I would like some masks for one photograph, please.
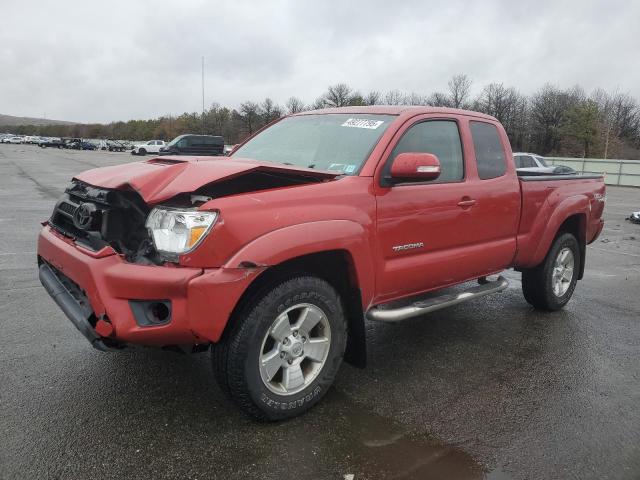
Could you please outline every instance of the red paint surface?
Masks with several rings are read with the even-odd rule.
[[[588,244],[601,232],[603,204],[593,194],[605,194],[603,179],[566,180],[519,182],[511,157],[511,148],[501,125],[490,116],[457,110],[421,107],[376,107],[365,112],[398,115],[372,151],[359,176],[336,178],[334,174],[302,169],[296,171],[326,178],[324,182],[255,192],[211,200],[199,208],[220,211],[220,218],[208,236],[196,250],[179,258],[180,266],[145,266],[128,263],[111,249],[92,252],[77,246],[45,225],[39,237],[38,253],[84,288],[97,315],[107,314],[114,330],[111,336],[127,342],[152,345],[217,342],[235,305],[252,282],[268,267],[307,254],[331,250],[344,251],[351,264],[362,295],[363,308],[487,275],[512,267],[531,267],[542,261],[561,224],[571,215],[581,215],[581,235]],[[259,168],[291,171],[289,167],[231,158],[205,159],[182,157],[164,157],[160,160],[92,170],[77,177],[89,184],[109,188],[135,188],[151,206],[201,186]],[[457,120],[463,143],[465,179],[456,183],[381,186],[380,177],[384,163],[403,132],[415,122],[435,118]],[[491,122],[498,127],[507,159],[507,174],[491,180],[479,180],[468,120]],[[173,307],[172,320],[167,326],[137,327],[128,304],[129,299],[171,299]],[[423,248],[394,251],[393,246],[424,242]],[[336,110],[324,110],[320,113],[362,113],[358,107]],[[161,163],[166,159],[178,161],[171,164]],[[258,267],[244,268],[249,263]]]

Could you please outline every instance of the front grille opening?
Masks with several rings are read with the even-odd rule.
[[[94,187],[75,180],[67,189],[56,205],[50,219],[50,225],[60,232],[86,247],[96,251],[109,245],[117,252],[124,255],[126,259],[133,262],[160,263],[145,226],[145,220],[150,210],[138,193],[132,190],[113,190]],[[83,203],[90,212],[91,220],[84,224],[77,218],[73,220]]]
[[[71,216],[73,216],[74,213],[77,207],[77,206],[71,204],[66,202],[60,202],[58,208],[60,211],[65,213]]]

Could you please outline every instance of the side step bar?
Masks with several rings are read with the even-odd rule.
[[[373,307],[366,312],[366,317],[370,320],[389,322],[396,322],[431,312],[467,301],[476,298],[502,291],[508,287],[508,282],[504,277],[500,276],[495,280],[489,281],[484,278],[477,280],[480,284],[465,291],[453,294],[446,294],[424,300],[418,301],[410,305],[404,306],[397,308],[380,308],[380,306]]]

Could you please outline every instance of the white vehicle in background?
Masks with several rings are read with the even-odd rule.
[[[529,174],[538,174],[542,175],[547,174],[577,174],[577,172],[571,167],[563,165],[549,165],[543,156],[530,153],[516,152],[513,155],[517,172],[521,172]]]
[[[516,152],[513,155],[516,168],[518,172],[542,173],[546,173],[550,174],[554,173],[555,167],[547,164],[544,157],[531,153]]]
[[[24,143],[24,137],[20,136],[12,136],[14,137],[10,137],[3,139],[3,143],[16,144],[20,144]]]
[[[132,155],[145,155],[148,153],[159,153],[160,149],[167,144],[162,140],[152,140],[141,144],[135,144],[131,152]]]

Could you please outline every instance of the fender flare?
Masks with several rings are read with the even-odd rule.
[[[553,208],[553,212],[549,218],[540,217],[538,221],[544,223],[544,234],[540,239],[534,252],[527,264],[534,266],[538,265],[543,261],[547,254],[563,223],[570,217],[574,215],[583,215],[587,216],[590,207],[589,198],[585,195],[575,195],[565,199]],[[582,245],[586,240],[586,221],[579,226],[582,231],[578,232],[578,242]]]
[[[362,296],[363,308],[367,306],[374,293],[374,282],[375,274],[371,246],[370,231],[362,224],[349,220],[326,220],[293,225],[269,232],[253,240],[244,246],[225,262],[224,268],[240,268],[247,263],[265,267],[274,266],[301,256],[329,251],[345,251],[351,256],[357,284]]]

